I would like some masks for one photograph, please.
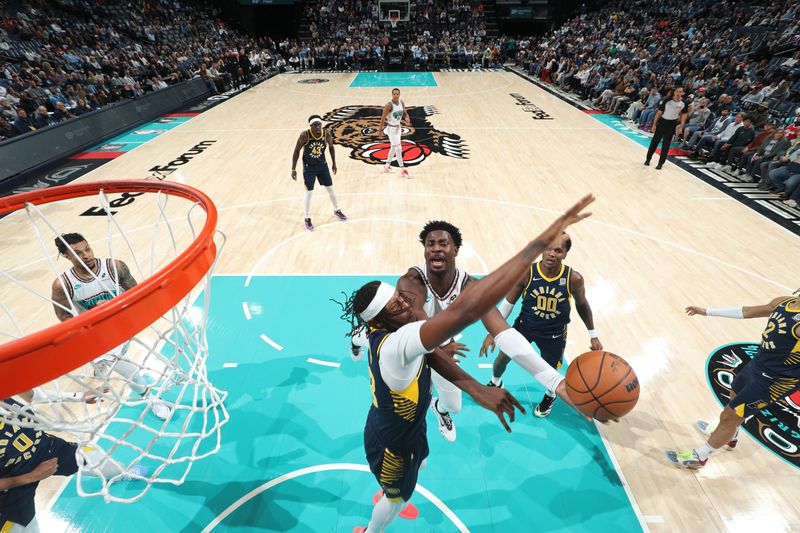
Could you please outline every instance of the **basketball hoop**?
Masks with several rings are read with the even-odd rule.
[[[399,10],[390,10],[389,13],[389,22],[394,30],[397,26],[400,17]]]
[[[82,496],[103,496],[106,501],[131,502],[142,498],[153,483],[182,484],[195,460],[214,454],[220,447],[220,429],[229,419],[223,403],[226,393],[213,387],[206,374],[207,343],[205,334],[211,274],[217,257],[216,232],[217,209],[206,194],[183,184],[150,180],[122,180],[74,184],[38,190],[0,199],[1,222],[25,243],[38,242],[43,256],[37,260],[24,252],[28,265],[47,264],[51,271],[31,279],[17,274],[18,267],[0,266],[0,335],[14,339],[0,346],[0,400],[35,388],[42,393],[20,406],[0,402],[0,422],[21,425],[44,431],[66,433],[79,444],[78,493]],[[85,198],[95,196],[97,203],[91,227],[104,227],[109,260],[92,259],[92,268],[71,252],[98,284],[108,284],[117,296],[82,313],[70,302],[71,311],[42,292],[42,280],[57,280],[67,292],[60,274],[65,269],[55,264],[53,241],[62,235],[88,223],[77,216],[85,213]],[[152,214],[154,224],[126,231],[117,211],[137,199],[137,216]],[[123,475],[148,482],[138,492],[128,489],[115,494],[111,491],[113,482]],[[41,317],[53,315],[48,303],[69,311],[73,317],[40,330]],[[122,260],[139,283],[121,293],[116,267]],[[124,377],[114,368],[123,361],[140,378],[149,377],[147,387]],[[111,371],[98,373],[100,357],[110,361]],[[109,479],[106,473],[109,462],[118,468],[118,475]],[[44,301],[40,312],[30,305],[35,296]],[[102,262],[107,265],[108,277],[94,272]],[[75,212],[75,222],[64,222],[65,212]],[[197,232],[194,224],[204,215],[203,227]],[[94,449],[92,461],[83,455],[85,449]],[[97,397],[96,404],[85,403],[86,395]],[[86,241],[97,241],[96,236],[86,233]],[[59,230],[49,219],[59,217]],[[110,201],[108,195],[121,193],[121,197]],[[169,415],[156,417],[158,407]],[[100,462],[95,450],[102,450]],[[22,235],[29,228],[31,237]]]

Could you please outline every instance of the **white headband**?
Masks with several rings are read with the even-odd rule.
[[[359,316],[366,322],[368,322],[377,316],[391,299],[395,292],[395,288],[389,284],[381,282],[373,299],[364,311]]]
[[[320,118],[316,117],[315,117],[310,120],[309,121],[309,125],[313,125],[315,122],[319,122],[321,125],[323,122]]]

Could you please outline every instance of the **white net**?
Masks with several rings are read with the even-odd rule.
[[[131,502],[140,499],[154,483],[182,484],[195,461],[219,451],[221,428],[229,419],[223,402],[227,394],[215,388],[209,379],[207,364],[209,354],[206,332],[213,265],[198,284],[157,320],[107,353],[89,353],[89,362],[55,379],[0,403],[0,421],[45,431],[78,443],[77,491],[82,496],[101,496],[108,501]],[[18,339],[112,301],[115,297],[158,272],[194,242],[208,215],[195,203],[160,192],[107,195],[102,190],[97,196],[36,206],[29,205],[3,219],[2,225],[11,231],[22,250],[16,259],[0,258],[0,336],[7,340]],[[99,206],[90,217],[81,217],[92,202]],[[136,200],[137,208],[123,213],[119,207]],[[77,226],[85,240],[75,236]],[[216,233],[223,245],[225,236]]]

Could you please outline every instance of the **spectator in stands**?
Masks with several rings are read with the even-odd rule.
[[[0,142],[4,140],[8,139],[16,135],[15,131],[11,124],[8,122],[4,116],[0,115]]]
[[[74,108],[73,113],[75,116],[79,116],[93,110],[92,106],[88,103],[82,98],[78,98],[76,107]]]
[[[780,193],[781,199],[786,200],[793,193],[795,188],[800,184],[800,143],[795,142],[793,148],[788,151],[786,157],[786,165],[780,167],[772,170],[768,173],[769,181],[769,191]]]
[[[649,130],[651,122],[657,111],[659,103],[661,102],[661,95],[658,89],[655,86],[651,88],[647,103],[641,115],[639,123],[640,129],[644,129]]]
[[[716,135],[704,135],[696,147],[690,157],[696,158],[700,156],[712,161],[715,159],[720,147],[728,142],[737,129],[741,127],[745,114],[739,112],[735,117],[733,121],[728,124],[723,131]],[[708,152],[709,145],[711,147],[710,154]]]
[[[35,126],[28,116],[26,110],[23,108],[17,108],[17,118],[13,124],[13,129],[17,135],[23,134],[37,130]]]
[[[17,112],[16,110],[8,99],[4,97],[0,99],[0,115],[8,122],[12,123],[16,120],[17,116]]]
[[[682,138],[682,145],[686,145],[688,137],[695,132],[704,128],[711,115],[711,111],[708,107],[709,102],[707,98],[703,97],[696,104],[689,107],[689,113],[686,126],[684,128]]]
[[[43,105],[36,108],[33,119],[33,123],[36,129],[41,129],[50,125],[52,122],[46,107]]]
[[[722,108],[719,116],[713,124],[706,130],[699,129],[694,132],[688,142],[686,142],[683,148],[695,151],[701,141],[708,136],[708,140],[717,140],[713,137],[718,137],[728,126],[733,120],[730,116],[729,108]]]
[[[757,106],[755,111],[748,113],[751,119],[754,127],[757,129],[761,128],[764,125],[768,118],[768,107],[766,103],[762,103]]]
[[[59,122],[67,119],[75,117],[66,107],[64,103],[59,101],[55,105],[55,110],[51,118],[53,122]]]
[[[743,120],[742,127],[738,128],[729,141],[721,146],[717,157],[721,163],[713,162],[711,166],[718,169],[722,168],[731,171],[738,159],[749,144],[753,142],[756,136],[755,129],[752,124],[752,120],[748,114]]]
[[[780,154],[784,154],[790,146],[790,142],[784,137],[784,132],[783,128],[777,128],[766,138],[762,142],[756,153],[750,152],[748,156],[741,158],[739,168],[732,173],[737,176],[743,175],[749,176],[751,181],[755,181],[756,176],[762,176],[761,169],[764,168],[766,173],[766,166],[762,167],[762,165],[768,165],[774,158]]]
[[[758,187],[763,190],[774,190],[774,186],[772,182],[772,173],[800,158],[800,139],[794,139],[784,154],[780,155],[766,165],[765,169],[762,165],[761,172],[761,180]]]

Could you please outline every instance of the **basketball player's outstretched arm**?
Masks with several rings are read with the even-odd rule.
[[[296,174],[296,170],[295,168],[301,151],[303,147],[306,143],[308,139],[308,135],[306,131],[303,131],[300,135],[296,143],[293,154],[292,159],[292,165],[291,176],[293,180],[297,180]]]
[[[542,233],[508,261],[481,280],[471,283],[448,308],[424,323],[420,330],[420,339],[425,348],[430,351],[482,317],[506,295],[519,280],[535,258],[570,225],[591,215],[582,211],[595,200],[592,194],[586,196],[559,217]]]
[[[698,315],[703,316],[718,316],[730,318],[748,319],[749,318],[761,318],[770,316],[775,307],[789,296],[783,296],[774,299],[767,304],[754,306],[746,306],[731,308],[706,308],[698,306],[689,306],[685,308],[686,314],[690,316]]]

